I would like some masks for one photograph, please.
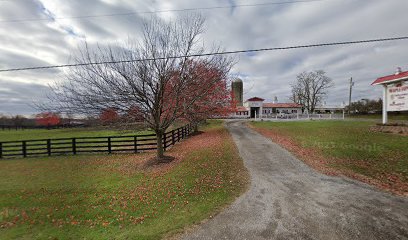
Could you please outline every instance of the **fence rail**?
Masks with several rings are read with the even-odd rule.
[[[39,156],[66,155],[70,154],[74,155],[82,153],[102,153],[129,152],[138,153],[157,149],[157,138],[155,134],[148,134],[146,135],[118,136],[96,137],[63,138],[53,139],[42,139],[19,141],[12,141],[0,142],[0,158],[24,157],[35,156]],[[163,145],[164,151],[181,140],[191,135],[194,130],[192,123],[167,132],[163,135]]]

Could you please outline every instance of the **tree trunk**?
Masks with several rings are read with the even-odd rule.
[[[198,124],[197,123],[193,123],[194,125],[194,132],[197,133],[198,131]]]
[[[163,133],[162,131],[158,131],[157,133],[156,131],[157,141],[157,159],[160,163],[161,158],[162,160],[164,156],[163,139]]]

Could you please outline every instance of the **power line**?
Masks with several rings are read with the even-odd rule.
[[[289,4],[302,3],[317,2],[326,1],[328,0],[296,0],[294,1],[272,2],[261,3],[255,4],[238,4],[226,6],[219,6],[209,7],[195,8],[173,9],[164,10],[148,11],[140,11],[132,12],[116,13],[108,14],[92,15],[78,16],[60,17],[38,18],[17,19],[1,20],[0,19],[0,23],[16,23],[26,22],[45,21],[52,20],[75,19],[84,19],[95,18],[108,17],[125,16],[129,16],[139,14],[153,14],[157,13],[178,12],[206,10],[227,9],[231,8],[252,7],[279,5]]]
[[[98,62],[82,63],[70,64],[56,65],[44,66],[30,67],[20,68],[4,69],[0,70],[0,72],[12,72],[30,70],[50,69],[57,68],[76,67],[81,66],[106,64],[125,63],[148,61],[161,60],[181,58],[196,57],[212,56],[223,55],[235,54],[256,52],[273,51],[286,50],[306,48],[310,48],[330,46],[345,45],[360,44],[367,43],[382,42],[402,40],[408,40],[408,35],[403,37],[399,37],[387,38],[364,40],[352,41],[341,42],[323,43],[307,45],[302,45],[282,47],[263,48],[257,49],[240,50],[232,51],[227,51],[212,53],[185,55],[166,57],[155,58],[137,59],[117,61],[108,61]]]

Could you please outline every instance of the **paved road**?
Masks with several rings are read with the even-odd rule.
[[[400,197],[376,190],[365,184],[345,178],[332,177],[321,174],[310,168],[281,147],[247,127],[241,121],[231,121],[226,124],[240,150],[240,154],[251,174],[251,185],[248,191],[223,212],[199,227],[191,233],[182,238],[187,239],[331,239],[408,239],[408,198]]]

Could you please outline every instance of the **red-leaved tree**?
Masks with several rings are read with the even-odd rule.
[[[136,106],[131,106],[127,111],[125,115],[124,116],[127,120],[126,122],[130,121],[133,122],[140,122],[144,120],[144,116],[142,111],[141,111],[140,107]]]
[[[108,109],[103,110],[99,117],[101,122],[104,124],[111,124],[119,120],[119,115],[116,110],[112,108],[108,108]]]
[[[201,121],[205,120],[212,117],[225,117],[234,111],[235,107],[229,86],[228,80],[228,71],[215,65],[205,61],[190,61],[188,65],[188,76],[190,79],[188,82],[187,89],[182,97],[182,104],[186,105],[182,110],[185,118],[195,126]],[[203,85],[207,88],[203,92]],[[199,96],[200,96],[198,100],[192,101]]]
[[[42,112],[44,113],[37,114],[36,117],[36,121],[37,125],[44,126],[45,126],[49,129],[52,125],[53,126],[60,124],[61,120],[60,116],[58,114],[50,112]]]

